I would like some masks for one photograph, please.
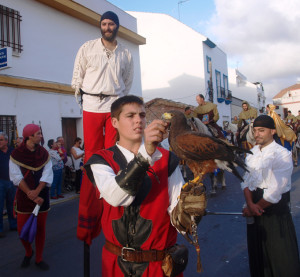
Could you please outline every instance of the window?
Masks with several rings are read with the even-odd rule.
[[[216,81],[217,93],[217,97],[220,98],[221,98],[221,73],[219,71],[215,70]]]
[[[16,118],[17,117],[13,116],[0,115],[0,131],[1,131],[7,134],[8,138],[8,144],[12,146],[14,146],[14,141],[17,137],[18,136],[16,126]]]
[[[23,49],[22,50],[21,40],[20,27],[21,17],[19,12],[1,5],[0,6],[0,48],[5,47],[7,46],[12,48],[15,53],[21,53]]]
[[[225,96],[227,99],[228,95],[228,76],[227,76],[223,74],[223,81],[225,92]]]
[[[206,55],[207,67],[207,73],[210,73],[211,65],[211,58],[207,56]]]

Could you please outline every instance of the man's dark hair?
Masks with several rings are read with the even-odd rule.
[[[111,108],[111,118],[117,118],[119,121],[119,116],[122,111],[123,106],[128,104],[132,104],[134,103],[140,105],[144,105],[144,104],[143,100],[139,97],[134,95],[129,95],[121,97],[112,103]]]
[[[204,94],[199,94],[198,96],[203,99],[205,99],[203,95]]]
[[[288,112],[289,113],[291,113],[290,109]]]
[[[53,144],[54,144],[54,139],[50,139],[50,141],[49,139],[47,144],[49,148],[50,149],[51,149]]]
[[[185,111],[187,111],[191,109],[188,105],[185,109]]]

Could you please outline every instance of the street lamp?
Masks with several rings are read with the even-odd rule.
[[[185,2],[190,1],[188,0],[180,0],[182,1],[178,1],[178,10],[179,22],[180,20],[180,5]]]

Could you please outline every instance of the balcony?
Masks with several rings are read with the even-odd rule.
[[[232,101],[232,95],[231,91],[222,87],[218,86],[217,89],[217,100],[220,104],[221,103],[225,101],[225,104],[229,105]]]
[[[217,100],[220,104],[221,103],[225,101],[225,88],[218,86],[217,89]]]
[[[225,104],[229,105],[230,104],[232,103],[232,92],[231,91],[227,89],[226,91],[225,89],[226,93]]]

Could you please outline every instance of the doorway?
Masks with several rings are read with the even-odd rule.
[[[66,150],[68,155],[70,155],[70,150],[71,148],[74,144],[74,142],[77,136],[76,120],[78,119],[74,118],[62,118],[62,135],[64,139],[65,143],[65,148]]]

